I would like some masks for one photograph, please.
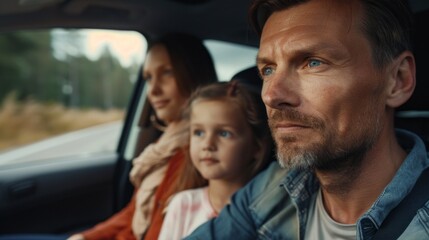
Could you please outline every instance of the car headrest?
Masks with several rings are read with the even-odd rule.
[[[260,92],[262,88],[262,81],[259,75],[259,74],[258,70],[256,66],[252,66],[237,73],[230,79],[234,80],[244,84],[250,87],[254,90]]]

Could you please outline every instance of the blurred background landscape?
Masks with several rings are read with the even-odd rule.
[[[47,31],[25,31],[0,34],[0,151],[29,143],[55,135],[104,123],[123,119],[128,101],[142,61],[144,42],[142,36],[136,43],[135,38],[118,37],[116,40],[128,49],[118,49],[104,41],[108,39],[115,40],[115,35],[108,35],[106,31],[96,34],[92,31],[54,29]],[[119,56],[121,52],[130,52],[128,56]]]

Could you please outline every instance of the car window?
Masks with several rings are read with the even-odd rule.
[[[218,77],[221,81],[225,81],[229,80],[238,72],[251,66],[254,66],[256,63],[257,48],[231,43],[213,40],[206,40],[205,43],[206,46],[209,50],[213,58],[217,73]]]
[[[129,99],[147,46],[145,38],[139,32],[86,29],[81,30],[67,29],[49,29],[28,31],[6,32],[0,33],[0,79],[1,83],[0,94],[0,164],[41,160],[78,155],[96,154],[116,151]]]

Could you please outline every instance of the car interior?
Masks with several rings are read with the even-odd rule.
[[[133,188],[128,179],[128,174],[132,166],[132,159],[159,136],[160,132],[151,125],[149,118],[152,111],[145,94],[145,83],[140,73],[137,75],[128,106],[117,147],[114,153],[75,157],[71,156],[34,162],[0,165],[0,234],[33,233],[67,234],[83,230],[107,218],[127,204],[132,194]],[[258,36],[250,25],[247,15],[251,0],[121,0],[5,0],[0,2],[0,35],[11,31],[61,28],[68,29],[95,29],[130,30],[139,32],[149,41],[158,36],[173,32],[185,32],[206,40],[221,41],[256,49],[258,45]],[[429,22],[429,2],[422,0],[409,0],[416,17],[416,25],[414,50],[417,64],[417,85],[413,97],[396,112],[395,124],[399,127],[411,130],[421,136],[429,147],[429,101],[427,95],[429,88],[428,74],[425,67],[427,59],[429,37],[424,33]],[[233,77],[260,90],[262,84],[255,66],[240,68]]]

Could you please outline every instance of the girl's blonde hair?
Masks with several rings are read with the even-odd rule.
[[[217,100],[222,101],[226,101],[239,107],[246,120],[243,124],[247,124],[251,130],[254,137],[255,143],[262,151],[261,156],[256,156],[250,167],[249,178],[253,177],[268,164],[271,159],[270,153],[272,148],[272,142],[270,133],[267,122],[266,109],[261,99],[260,92],[255,90],[250,86],[233,80],[230,82],[219,82],[198,88],[191,96],[188,102],[187,108],[184,112],[184,118],[190,119],[193,105],[199,102]],[[189,189],[190,186],[194,187],[201,187],[207,185],[207,182],[196,169],[192,163],[189,156],[189,152],[187,152],[187,161],[182,170],[178,183],[178,191]]]

